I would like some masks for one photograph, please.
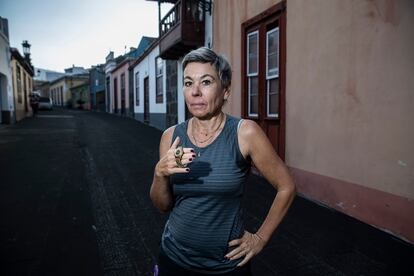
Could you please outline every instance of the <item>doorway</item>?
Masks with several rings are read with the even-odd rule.
[[[118,89],[117,82],[117,78],[114,78],[114,113],[118,113],[118,94],[117,87]]]

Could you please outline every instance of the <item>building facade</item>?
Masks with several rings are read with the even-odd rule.
[[[89,81],[90,93],[90,99],[91,109],[94,110],[101,111],[105,111],[105,76],[104,65],[96,65],[98,66],[93,66],[90,70],[89,76],[90,82]]]
[[[46,97],[50,97],[51,99],[50,90],[50,82],[51,82],[65,75],[65,73],[63,73],[46,69],[38,68],[34,68],[33,87],[33,91],[40,94],[41,96]]]
[[[129,86],[129,73],[128,69],[133,59],[127,58],[116,66],[111,72],[111,103],[110,107],[111,113],[118,114],[124,116],[133,116],[130,111]]]
[[[414,67],[414,38],[410,26],[414,26],[414,5],[412,1],[313,1],[309,3],[299,0],[277,1],[232,0],[228,1],[216,0],[214,4],[213,49],[227,56],[233,68],[232,94],[226,107],[228,113],[256,121],[265,131],[275,148],[288,165],[294,177],[300,194],[414,243],[414,172],[410,167],[414,162],[414,128],[410,118],[414,118],[413,77]]]
[[[74,108],[84,110],[90,110],[91,108],[90,93],[90,86],[89,82],[85,82],[81,84],[70,88],[72,105],[71,103],[72,108]]]
[[[165,110],[166,112],[164,97],[164,91],[165,85],[164,80],[164,61],[161,59],[157,59],[159,52],[158,43],[154,43],[135,63],[131,65],[131,71],[133,72],[134,84],[134,113],[134,117],[138,120],[149,124],[160,129],[164,129],[166,127],[165,120]],[[157,60],[159,64],[155,64]],[[158,75],[156,72],[158,69]]]
[[[49,81],[49,82],[54,80],[65,75],[65,73],[55,71],[41,68],[34,68],[34,78],[33,76],[34,81],[39,81],[43,82],[45,81]]]
[[[105,98],[106,112],[110,113],[114,112],[112,110],[112,102],[113,98],[112,97],[113,89],[111,84],[112,82],[111,74],[112,70],[116,67],[118,60],[121,62],[121,60],[119,56],[116,60],[114,57],[114,52],[110,51],[106,58],[106,62],[104,67],[105,73]]]
[[[8,19],[0,17],[0,123],[7,124],[13,123],[15,121],[14,114],[14,106],[12,81],[11,58],[9,38],[8,25]]]
[[[33,91],[33,68],[28,60],[20,55],[19,51],[15,48],[10,48],[11,56],[11,64],[13,80],[13,95],[15,110],[15,120],[19,121],[30,115],[32,111],[30,107],[30,100],[29,96]]]
[[[73,107],[73,102],[70,88],[89,82],[89,75],[76,75],[72,76],[70,75],[66,75],[59,78],[51,82],[50,81],[49,94],[52,99],[52,101],[55,106],[68,107],[70,108]]]

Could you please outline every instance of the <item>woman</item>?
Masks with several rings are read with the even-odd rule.
[[[254,121],[237,119],[224,113],[221,109],[230,95],[231,69],[226,59],[207,48],[203,47],[193,51],[186,55],[183,61],[184,95],[188,109],[193,116],[190,120],[169,128],[163,133],[160,143],[160,159],[156,166],[150,196],[155,206],[162,212],[171,212],[162,236],[159,265],[159,275],[250,275],[250,260],[262,250],[286,213],[295,195],[295,187],[286,167],[274,151],[272,146],[259,126]],[[241,199],[243,194],[243,184],[249,172],[251,162],[278,191],[273,203],[264,222],[256,233],[245,231],[242,219]]]

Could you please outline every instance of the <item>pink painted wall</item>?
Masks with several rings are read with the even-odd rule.
[[[291,167],[304,172],[298,179],[299,192],[348,214],[414,242],[414,168],[414,123],[414,77],[414,31],[414,1],[373,0],[367,1],[316,0],[309,4],[299,0],[288,0],[287,4],[286,123],[286,161]],[[315,175],[325,176],[323,180]]]
[[[114,68],[116,69],[111,73],[111,92],[114,93],[114,79],[117,78],[117,106],[119,112],[121,108],[121,75],[125,73],[125,109],[129,109],[129,74],[128,69],[130,64],[127,60],[127,62],[118,68]],[[115,107],[115,101],[113,95],[112,96],[111,110],[113,111]]]
[[[286,162],[292,169],[300,192],[305,196],[401,237],[414,243],[414,125],[412,121],[414,117],[414,31],[414,0],[361,0],[355,1],[333,0],[287,0],[286,8]],[[241,36],[241,24],[281,1],[229,0],[216,0],[214,7],[214,25],[213,49],[227,56],[233,68],[232,93],[225,110],[236,117],[241,115]]]
[[[233,72],[231,91],[231,95],[227,104],[223,107],[227,113],[237,116],[241,116],[241,73],[240,75],[241,69],[241,24],[251,18],[282,1],[279,0],[262,0],[258,1],[254,0],[220,0],[214,2],[213,27],[213,49],[227,58],[232,66]]]

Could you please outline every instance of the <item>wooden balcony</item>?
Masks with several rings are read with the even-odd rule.
[[[205,27],[205,23],[204,0],[178,0],[173,7],[164,17],[160,22],[160,40],[159,44],[160,50],[160,56],[164,59],[178,59],[183,56],[191,50],[200,47],[204,45]]]

